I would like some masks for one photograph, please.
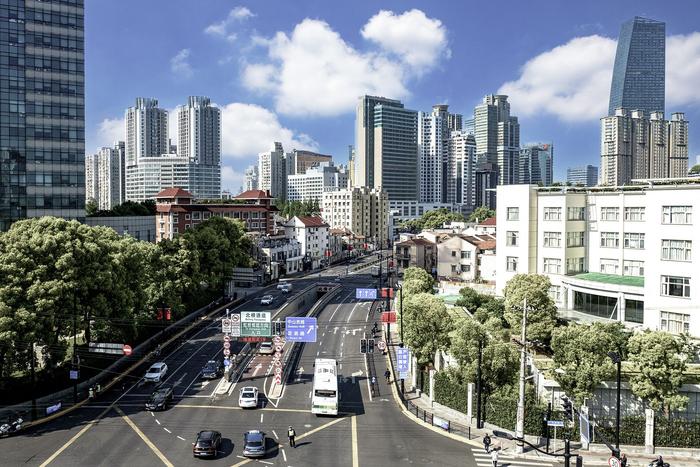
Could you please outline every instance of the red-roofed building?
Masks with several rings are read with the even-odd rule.
[[[269,235],[274,233],[274,225],[273,216],[277,209],[272,204],[272,197],[263,190],[250,190],[242,193],[234,198],[235,203],[207,204],[198,204],[193,202],[194,196],[187,191],[176,187],[166,189],[156,195],[156,243],[164,238],[171,239],[176,235],[180,234],[206,220],[216,216],[241,220],[245,225],[246,231]]]

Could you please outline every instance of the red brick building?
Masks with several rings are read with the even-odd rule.
[[[195,204],[193,195],[187,191],[177,187],[164,190],[156,195],[156,243],[164,238],[171,239],[177,234],[181,233],[212,217],[218,216],[226,218],[238,219],[245,223],[246,231],[270,235],[274,233],[274,226],[273,215],[278,209],[272,205],[272,198],[269,193],[261,190],[251,190],[243,192],[234,198],[235,203],[208,204]]]

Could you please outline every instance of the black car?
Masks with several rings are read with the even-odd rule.
[[[252,430],[244,433],[244,446],[243,455],[246,457],[265,457],[266,437],[264,432],[257,430]]]
[[[204,379],[215,379],[220,377],[223,375],[224,371],[222,363],[219,361],[211,360],[206,363],[201,372]]]
[[[220,432],[212,430],[205,430],[198,433],[195,443],[193,443],[193,457],[216,457],[222,441],[222,437]]]
[[[161,385],[152,393],[145,405],[146,409],[151,411],[160,410],[165,410],[170,403],[172,402],[173,398],[173,387],[169,386]]]

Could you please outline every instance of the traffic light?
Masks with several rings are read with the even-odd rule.
[[[565,415],[566,419],[572,421],[574,420],[573,407],[571,400],[564,396],[560,399],[562,399],[562,405]]]
[[[375,340],[373,339],[368,339],[367,344],[367,353],[374,353]]]
[[[274,324],[274,334],[278,335],[282,335],[282,325],[281,321],[275,321]]]
[[[367,353],[367,339],[361,339],[360,342],[360,347],[362,355]]]

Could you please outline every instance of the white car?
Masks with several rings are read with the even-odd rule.
[[[167,372],[168,368],[167,364],[163,362],[159,362],[153,364],[146,373],[144,377],[144,381],[147,382],[159,383],[163,380]]]
[[[239,401],[239,407],[244,408],[256,408],[258,404],[258,387],[244,387],[240,390]]]
[[[274,301],[274,297],[271,295],[266,295],[261,298],[261,305],[271,305]]]
[[[292,283],[288,282],[280,282],[277,286],[277,290],[281,290],[282,292],[286,294],[293,290],[293,286]]]
[[[273,354],[275,351],[272,342],[262,342],[259,347],[258,352],[259,354],[268,355]]]

